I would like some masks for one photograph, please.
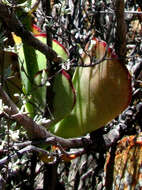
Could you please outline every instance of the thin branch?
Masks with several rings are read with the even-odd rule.
[[[33,152],[39,153],[45,156],[45,157],[49,157],[53,160],[48,163],[52,163],[52,164],[58,160],[56,159],[61,159],[65,160],[69,159],[70,160],[82,155],[83,154],[87,152],[84,149],[75,151],[68,152],[64,150],[64,148],[60,145],[58,145],[58,153],[57,151],[55,152],[56,151],[49,152],[41,148],[37,147],[31,144],[33,143],[29,141],[30,142],[23,143],[24,145],[22,145],[23,148],[20,150],[19,150],[14,154],[9,155],[4,157],[5,158],[0,159],[0,166],[9,162],[9,160],[16,158],[20,155],[23,155],[24,153]],[[14,146],[22,147],[21,146],[21,143],[18,144]],[[25,147],[23,146],[25,145]]]
[[[117,23],[116,29],[115,46],[116,53],[118,56],[118,57],[123,59],[122,62],[123,63],[125,64],[126,50],[126,24],[124,18],[124,0],[115,0],[114,6],[116,18],[116,25]]]
[[[53,157],[57,155],[53,152],[51,153],[50,153],[47,151],[43,149],[36,147],[32,145],[28,145],[30,146],[27,146],[22,149],[18,151],[17,152],[17,153],[10,155],[3,157],[5,158],[0,159],[0,165],[2,165],[8,163],[9,160],[12,159],[16,158],[20,155],[24,155],[22,154],[30,152],[32,151],[33,152],[41,153],[47,156],[53,156]]]
[[[16,35],[21,37],[24,42],[33,47],[41,52],[45,55],[46,55],[47,59],[51,61],[58,62],[62,62],[61,58],[59,58],[55,51],[53,51],[50,47],[43,43],[35,37],[34,36],[31,32],[25,29],[23,25],[20,21],[15,14],[13,9],[12,8],[8,6],[3,4],[0,0],[0,19],[1,19],[6,23],[8,28],[9,28],[11,32],[15,32]]]
[[[35,122],[31,118],[24,114],[18,112],[18,108],[17,107],[6,93],[0,85],[0,95],[3,101],[9,108],[7,108],[3,111],[5,111],[7,115],[9,115],[11,119],[13,119],[23,126],[25,130],[29,133],[30,136],[33,141],[32,142],[33,145],[37,145],[41,144],[46,145],[55,145],[59,147],[59,146],[64,148],[75,148],[84,147],[87,151],[87,147],[92,147],[94,151],[98,149],[98,144],[91,140],[90,136],[82,136],[84,137],[66,139],[56,136],[52,134],[44,127],[40,125],[39,125]],[[116,143],[120,136],[119,131],[115,134],[114,132],[113,135],[113,139],[111,135],[112,134],[103,135],[102,137],[104,140],[104,149],[108,148],[114,143]]]
[[[51,161],[51,163],[55,163],[58,159],[69,160],[73,159],[84,154],[89,151],[93,150],[95,152],[99,152],[107,149],[111,146],[117,142],[120,137],[120,132],[116,130],[112,131],[106,135],[102,135],[97,139],[98,134],[94,140],[89,136],[82,137],[78,138],[66,139],[59,137],[56,136],[47,131],[44,127],[39,125],[26,115],[19,113],[18,114],[18,110],[16,106],[2,88],[0,85],[0,95],[2,98],[5,104],[9,105],[9,110],[8,108],[5,110],[8,115],[13,119],[17,121],[21,125],[23,126],[25,130],[29,133],[31,138],[36,140],[31,141],[27,141],[24,145],[27,146],[20,150],[15,154],[9,155],[1,159],[0,160],[0,165],[2,165],[8,163],[9,159],[16,158],[17,158],[18,154],[17,153],[21,154],[21,155],[25,153],[30,151],[39,152],[44,155],[48,157],[48,156],[53,157],[53,161]],[[46,145],[46,143],[48,147],[50,145],[54,145],[59,148],[58,152],[54,152],[54,151],[50,153],[47,151],[41,148],[36,147],[36,145],[41,145],[39,146]],[[80,147],[84,148],[82,150],[78,150],[74,152],[66,152],[64,148],[78,148]],[[101,150],[99,148],[100,141],[102,143]],[[98,129],[98,133],[94,132],[97,134],[100,133]]]
[[[0,94],[2,98],[4,103],[10,108],[9,111],[8,115],[9,113],[9,115],[18,113],[18,108],[17,107],[10,98],[7,93],[3,90],[1,84],[0,86]]]
[[[15,120],[21,125],[22,125],[29,134],[32,139],[34,139],[39,140],[39,139],[48,141],[51,145],[53,143],[54,145],[58,143],[57,142],[63,147],[83,147],[85,142],[86,146],[88,143],[89,145],[91,141],[89,137],[85,137],[69,139],[65,139],[54,135],[49,132],[48,132],[46,128],[40,125],[39,125],[35,122],[31,118],[24,114],[18,112],[18,108],[17,107],[10,98],[7,94],[3,89],[1,85],[0,88],[0,95],[3,101],[9,108],[7,108],[4,110],[7,114],[11,116],[11,118]],[[52,137],[52,140],[48,138]]]
[[[85,49],[84,52],[84,53],[82,57],[80,57],[80,62],[76,64],[70,64],[70,67],[94,67],[94,66],[99,64],[103,62],[103,61],[108,59],[107,56],[108,52],[108,48],[109,48],[108,44],[106,44],[106,48],[104,54],[101,58],[93,60],[93,58],[90,54],[89,55]],[[90,62],[90,64],[84,64],[84,59],[82,59],[86,56],[89,56]]]
[[[107,11],[94,11],[90,14],[88,15],[91,16],[92,16],[97,13],[102,14],[114,14],[116,13],[112,10],[113,11],[109,11],[105,10]],[[142,14],[142,11],[124,11],[124,14]]]

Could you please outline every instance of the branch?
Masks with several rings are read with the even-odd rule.
[[[43,43],[35,37],[34,36],[31,32],[25,29],[23,25],[19,20],[15,14],[13,9],[10,7],[2,3],[1,0],[0,1],[0,19],[2,19],[7,25],[7,26],[10,30],[10,31],[15,33],[16,35],[21,37],[23,41],[24,42],[36,49],[43,53],[45,56],[46,54],[47,59],[51,61],[58,62],[62,62],[61,58],[59,58],[55,51],[51,48],[45,44]]]
[[[63,147],[69,147],[67,148],[73,147],[71,148],[80,147],[84,147],[84,142],[86,145],[91,143],[91,141],[89,137],[74,138],[70,139],[66,139],[59,137],[56,136],[47,131],[46,128],[40,125],[39,125],[35,122],[31,118],[24,114],[18,112],[18,108],[17,107],[10,98],[7,94],[3,89],[1,85],[0,87],[0,95],[3,101],[9,108],[7,108],[4,110],[12,119],[16,120],[19,124],[23,126],[24,128],[29,134],[32,139],[41,140],[45,141],[46,143],[51,144],[57,145],[57,143],[61,145]],[[53,138],[50,138],[51,137]]]
[[[39,153],[46,157],[50,157],[51,161],[48,162],[53,164],[57,161],[57,157],[59,159],[65,160],[70,159],[70,160],[82,155],[83,154],[85,153],[84,148],[83,150],[79,150],[72,152],[74,151],[67,153],[69,152],[66,152],[62,147],[58,147],[60,148],[60,153],[56,151],[57,152],[52,151],[52,152],[47,151],[41,148],[34,146],[30,144],[29,145],[25,147],[20,150],[19,149],[16,153],[3,157],[5,158],[0,159],[0,167],[9,162],[9,160],[17,158],[19,155],[23,155],[24,153],[33,152]]]
[[[7,162],[11,159],[14,159],[18,157],[20,155],[25,154],[23,153],[34,152],[41,153],[47,156],[52,156],[53,157],[57,155],[54,153],[50,153],[47,151],[43,149],[36,147],[32,145],[29,145],[23,148],[24,149],[19,150],[14,154],[9,155],[4,157],[5,158],[0,159],[0,166],[4,164],[9,163]]]
[[[0,95],[4,103],[4,104],[8,105],[9,108],[6,108],[5,111],[10,117],[11,118],[18,122],[18,123],[24,127],[24,128],[29,134],[32,139],[37,141],[33,141],[34,146],[35,145],[44,144],[51,145],[55,145],[59,147],[72,148],[76,148],[83,147],[87,150],[86,151],[93,149],[94,151],[98,151],[99,149],[98,143],[99,144],[103,141],[101,148],[103,148],[105,151],[106,147],[107,149],[112,146],[112,144],[116,143],[119,138],[120,138],[120,134],[119,130],[114,129],[113,133],[111,132],[105,135],[101,135],[100,129],[96,131],[95,132],[96,136],[95,135],[95,139],[93,139],[89,136],[87,136],[76,138],[66,139],[56,136],[52,134],[44,127],[40,125],[39,125],[35,122],[31,118],[26,115],[19,112],[17,107],[10,98],[7,94],[3,89],[1,85],[0,86]],[[99,137],[98,139],[97,137],[98,135]]]
[[[92,16],[97,13],[102,14],[115,14],[115,12],[113,10],[109,11],[108,10],[102,11],[95,11],[97,10],[93,11],[88,15],[91,16]],[[124,11],[125,14],[134,14],[138,15],[142,14],[142,11]]]
[[[115,46],[116,54],[117,54],[119,58],[123,59],[123,62],[125,62],[126,52],[126,24],[124,18],[124,0],[115,0],[115,4],[114,6],[116,18],[116,24],[117,22],[116,31],[116,35]]]

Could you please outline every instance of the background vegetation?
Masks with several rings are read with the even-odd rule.
[[[49,1],[50,0],[33,1],[35,2],[18,0],[14,1],[5,1],[0,1],[0,78],[1,82],[0,93],[1,97],[0,104],[1,111],[0,116],[0,189],[32,189],[36,190],[43,189],[53,190],[57,189],[76,190],[85,190],[118,189],[113,184],[113,173],[115,152],[117,148],[117,142],[125,136],[139,134],[141,131],[142,118],[141,117],[142,105],[141,100],[142,96],[141,83],[142,72],[141,74],[142,62],[141,56],[142,50],[141,39],[142,31],[141,27],[142,17],[142,6],[141,1],[137,0],[121,1],[101,0],[94,0],[90,1],[84,0],[57,0]],[[47,98],[48,105],[44,111],[38,109],[37,105],[33,104],[36,111],[36,116],[31,120],[25,113],[24,107],[25,103],[29,97],[24,94],[21,87],[19,64],[17,56],[17,52],[18,44],[15,44],[11,31],[21,37],[24,42],[45,54],[49,63],[49,73],[52,77],[51,61],[58,65],[53,68],[57,71],[60,67],[60,61],[56,54],[51,47],[52,40],[55,39],[63,45],[69,53],[69,58],[67,68],[71,74],[78,65],[79,60],[87,42],[94,37],[96,37],[107,42],[109,46],[115,49],[117,53],[125,62],[132,75],[132,83],[133,91],[131,104],[123,113],[106,126],[93,132],[88,136],[71,141],[55,138],[37,125],[52,118],[52,103],[51,94]],[[28,29],[23,26],[27,24],[28,17],[47,35],[47,47],[41,44],[31,37]],[[60,143],[60,150],[53,146],[52,149],[47,145],[47,152],[42,151],[41,147],[41,143],[59,146]],[[28,135],[29,133],[33,135],[32,141]],[[78,157],[71,161],[71,156]],[[13,100],[11,102],[6,94]],[[118,7],[116,5],[118,1],[120,3]],[[123,2],[125,7],[123,11]],[[50,91],[50,86],[47,90]]]

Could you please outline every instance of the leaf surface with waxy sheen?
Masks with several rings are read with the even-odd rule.
[[[117,116],[126,109],[129,104],[131,100],[132,89],[131,86],[131,77],[127,69],[121,62],[112,50],[112,49],[108,48],[108,52],[106,56],[107,60],[102,61],[100,64],[90,67],[81,67],[76,69],[73,79],[74,88],[75,88],[77,96],[76,104],[73,110],[66,118],[62,120],[54,126],[52,132],[57,135],[66,138],[81,136],[93,131],[105,125]],[[84,64],[87,65],[91,64],[91,59],[100,59],[104,56],[106,49],[106,43],[95,38],[91,41],[94,42],[90,45],[87,45],[86,49],[87,53],[83,55]]]

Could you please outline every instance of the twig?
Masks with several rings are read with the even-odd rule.
[[[9,108],[9,114],[8,112],[9,115],[18,113],[18,108],[17,107],[10,98],[7,93],[3,90],[1,84],[0,86],[0,94],[2,98],[4,103],[10,108],[12,109],[10,110]]]
[[[45,156],[46,157],[50,157],[52,161],[48,162],[53,164],[58,159],[70,159],[70,160],[82,155],[83,154],[86,152],[84,149],[75,151],[73,152],[74,151],[69,152],[65,151],[64,148],[59,145],[58,146],[58,147],[60,151],[56,152],[52,151],[53,152],[49,152],[41,148],[34,146],[28,142],[28,143],[23,144],[27,147],[25,147],[20,150],[19,150],[14,154],[9,155],[4,157],[5,158],[0,159],[0,166],[4,164],[7,164],[9,161],[10,160],[18,157],[19,155],[23,155],[24,153],[33,152],[39,153]]]
[[[7,114],[11,116],[11,118],[15,120],[25,128],[25,129],[29,134],[32,139],[33,139],[39,140],[40,139],[49,143],[52,144],[56,145],[57,143],[57,142],[63,147],[69,147],[67,148],[74,147],[83,147],[85,142],[86,145],[91,143],[91,141],[89,137],[85,137],[69,139],[66,139],[59,137],[56,136],[47,131],[46,128],[40,125],[39,125],[35,122],[31,118],[24,114],[18,112],[18,108],[17,107],[6,93],[0,85],[0,96],[2,97],[3,101],[7,106],[8,104],[9,110],[8,108],[4,110]],[[52,140],[48,138],[52,137]]]
[[[9,155],[1,159],[0,160],[0,165],[6,164],[10,159],[13,159],[18,157],[18,156],[23,154],[26,153],[30,152],[30,151],[44,154],[48,156],[53,156],[53,157],[57,155],[53,152],[51,153],[50,153],[47,151],[43,149],[36,147],[32,145],[28,145],[30,146],[27,146],[22,149],[18,151],[16,151],[18,152],[12,155]]]
[[[89,147],[93,147],[93,150],[97,150],[98,146],[98,144],[97,143],[93,143],[90,137],[91,136],[87,136],[76,138],[66,139],[56,136],[52,134],[44,127],[40,125],[39,125],[35,122],[31,118],[24,114],[18,112],[18,108],[17,107],[6,93],[0,85],[0,95],[3,101],[7,106],[8,104],[9,110],[8,107],[5,111],[10,117],[11,118],[18,122],[19,124],[23,126],[26,131],[30,134],[30,137],[35,141],[32,141],[32,144],[35,145],[43,144],[60,146],[64,148],[70,148]],[[119,130],[118,133],[114,134],[113,132],[113,141],[111,136],[108,132],[108,135],[103,135],[104,143],[104,148],[108,148],[119,139]],[[30,142],[31,141],[27,142],[30,143]]]
[[[22,155],[23,154],[30,151],[38,152],[48,157],[49,156],[53,157],[53,161],[50,163],[54,163],[58,160],[56,159],[61,159],[70,160],[82,155],[83,154],[90,150],[96,151],[100,151],[98,146],[99,142],[103,140],[103,143],[101,147],[101,152],[103,148],[105,150],[117,142],[117,141],[120,137],[120,135],[119,131],[114,131],[113,133],[109,133],[106,135],[102,135],[101,138],[93,140],[88,136],[78,138],[66,139],[61,138],[54,135],[47,131],[44,127],[39,125],[26,115],[19,113],[18,114],[18,110],[16,106],[2,88],[0,85],[0,95],[2,98],[5,104],[9,105],[10,109],[7,108],[5,111],[11,118],[15,120],[21,124],[30,135],[32,139],[34,139],[37,141],[29,141],[25,142],[24,146],[26,146],[15,154],[11,155],[9,155],[1,159],[0,160],[0,165],[2,165],[8,163],[9,159],[16,158],[17,158],[18,154],[18,153]],[[49,153],[49,152],[37,147],[32,145],[47,145],[54,145],[58,147],[59,148],[59,152],[53,152]],[[83,147],[83,149],[82,150],[78,150],[74,152],[66,152],[64,148],[80,148],[78,147]]]
[[[118,56],[118,57],[123,59],[122,62],[123,63],[125,63],[126,59],[125,61],[126,53],[126,24],[124,18],[124,0],[115,0],[115,4],[114,6],[116,18],[116,25],[117,23],[116,29],[115,46],[116,53]]]
[[[114,14],[116,13],[112,10],[113,11],[109,11],[105,10],[107,11],[94,11],[90,14],[89,15],[89,16],[93,16],[95,13],[104,14]],[[142,11],[124,11],[124,14],[142,14]]]
[[[21,37],[24,42],[38,50],[44,54],[45,54],[48,59],[48,60],[56,62],[62,62],[62,59],[58,57],[58,56],[55,51],[54,51],[49,47],[45,44],[43,43],[35,37],[34,36],[31,32],[25,29],[23,25],[19,20],[15,14],[13,9],[12,11],[11,9],[12,8],[8,6],[3,4],[0,0],[0,19],[1,19],[6,23],[8,28],[9,28],[11,32],[15,32],[16,35]]]
[[[81,156],[81,155],[86,153],[85,149],[74,151],[69,152],[65,151],[65,149],[59,144],[57,144],[57,146],[59,149],[61,153],[61,158],[64,158],[62,159],[67,158],[71,158],[73,155],[73,159],[77,157]]]
[[[84,52],[84,57],[82,56],[79,64],[71,64],[70,67],[94,67],[94,66],[99,64],[105,60],[109,59],[107,58],[108,50],[109,46],[108,48],[108,44],[106,44],[106,48],[104,54],[100,59],[94,60],[92,59],[94,58],[85,51]],[[84,59],[82,59],[86,56],[89,56],[90,60],[90,64],[84,64]]]
[[[54,92],[53,88],[54,84],[54,81],[51,81],[51,85],[47,88],[46,89],[46,106],[44,112],[44,116],[54,118],[52,114],[54,112],[53,101]],[[42,4],[42,9],[45,14],[45,18],[48,18],[48,22],[50,23],[52,18],[51,14],[52,10],[51,5],[51,1],[49,0],[41,0]],[[46,42],[49,47],[52,47],[52,33],[51,29],[48,25],[47,23],[46,29],[46,33],[47,39],[46,37]],[[52,62],[48,61],[47,60],[48,72],[48,77],[50,77],[55,74],[55,71],[53,69]]]

